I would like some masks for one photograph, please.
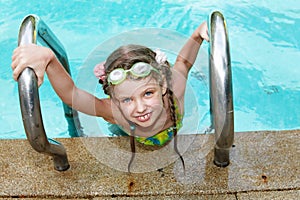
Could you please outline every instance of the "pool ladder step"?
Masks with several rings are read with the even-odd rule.
[[[33,70],[28,67],[20,74],[18,79],[19,97],[23,123],[27,138],[32,147],[38,152],[47,154],[53,157],[54,164],[54,168],[59,171],[64,171],[69,168],[69,164],[66,151],[63,145],[52,139],[48,139],[44,127],[41,113],[39,96],[37,78]],[[43,21],[37,15],[27,15],[22,22],[20,27],[18,39],[18,46],[23,45],[40,42],[43,45],[51,48],[68,73],[71,75],[67,55],[62,45],[53,33]],[[67,118],[69,132],[71,137],[82,136],[83,134],[77,111],[64,104],[63,104],[66,120]]]

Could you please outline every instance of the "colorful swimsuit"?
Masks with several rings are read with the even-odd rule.
[[[136,141],[137,141],[146,145],[156,145],[161,146],[163,145],[172,139],[174,135],[174,129],[177,129],[177,132],[182,126],[182,120],[183,116],[180,113],[177,105],[175,103],[175,110],[177,117],[176,123],[176,127],[173,126],[168,128],[169,129],[164,130],[161,132],[156,134],[156,135],[146,138],[147,137],[142,137],[136,136]]]

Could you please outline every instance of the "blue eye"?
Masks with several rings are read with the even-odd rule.
[[[124,98],[122,101],[122,103],[129,103],[131,100],[131,98]]]
[[[147,91],[145,94],[146,97],[150,96],[154,93],[151,91]]]

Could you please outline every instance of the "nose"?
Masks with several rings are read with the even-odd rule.
[[[136,110],[138,113],[142,113],[146,110],[146,106],[145,102],[141,99],[137,99],[136,102]]]

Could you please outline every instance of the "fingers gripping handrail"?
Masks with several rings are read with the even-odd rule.
[[[45,23],[37,16],[33,15],[29,15],[23,20],[23,24],[28,23],[25,21],[34,21],[35,25],[35,36],[35,40],[37,40],[43,45],[49,47],[53,51],[60,62],[67,72],[71,75],[68,59],[66,52],[63,46],[60,42],[59,40]],[[79,119],[77,110],[74,110],[64,103],[63,102],[63,107],[66,119],[67,119],[68,123],[68,128],[70,136],[73,137],[83,136],[84,135],[82,129]]]
[[[234,140],[234,112],[233,107],[232,84],[231,64],[229,44],[227,30],[225,20],[221,12],[215,11],[210,16],[209,22],[210,30],[209,66],[210,86],[210,98],[212,117],[212,123],[215,130],[215,141],[216,143],[214,153],[214,163],[220,167],[226,167],[229,163],[229,152]]]
[[[67,156],[66,151],[63,145],[53,140],[47,138],[43,124],[41,113],[38,89],[37,78],[33,70],[27,67],[20,75],[18,79],[19,96],[23,123],[27,138],[33,148],[38,152],[47,154],[53,157],[54,165],[55,169],[59,171],[63,171],[68,169],[69,165]],[[58,41],[53,34],[49,34],[50,38],[43,38],[45,31],[52,33],[43,22],[38,17],[33,15],[28,15],[23,21],[20,27],[18,41],[18,45],[24,45],[32,43],[37,43],[37,39],[42,39],[41,42],[53,48],[58,58],[63,61],[67,63],[66,56],[62,47]],[[73,111],[69,108],[64,107],[66,115],[69,113],[71,116]],[[69,68],[65,69],[69,72]]]

